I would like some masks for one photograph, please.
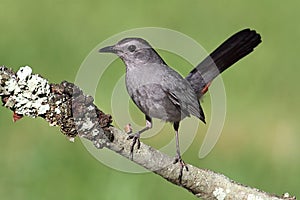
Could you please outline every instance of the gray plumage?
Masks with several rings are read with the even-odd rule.
[[[179,162],[181,166],[179,181],[181,182],[183,168],[188,170],[185,164],[181,158],[178,135],[179,124],[182,119],[191,115],[196,117],[205,122],[205,116],[198,100],[206,91],[211,81],[222,72],[243,57],[250,53],[261,41],[260,35],[249,29],[244,29],[231,37],[222,44],[205,59],[190,72],[188,76],[184,78],[174,70],[168,66],[148,42],[140,38],[126,38],[120,41],[115,45],[102,48],[99,52],[108,52],[116,54],[122,59],[126,66],[126,85],[128,93],[139,109],[145,114],[146,120],[146,127],[136,133],[129,136],[133,141],[131,148],[132,160],[133,158],[133,149],[137,141],[137,145],[138,149],[140,145],[139,138],[141,133],[152,127],[152,118],[157,118],[171,123],[172,121],[176,136],[176,158],[174,163]]]
[[[205,122],[204,114],[198,100],[197,96],[188,81],[186,80],[174,70],[166,65],[166,64],[152,47],[144,40],[140,38],[127,38],[122,40],[112,47],[110,47],[124,62],[126,66],[126,85],[128,93],[134,102],[144,114],[152,118],[156,118],[170,122],[179,122],[184,118],[193,115]]]

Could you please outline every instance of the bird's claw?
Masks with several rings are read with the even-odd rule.
[[[186,169],[184,170],[189,171],[187,166],[183,160],[182,160],[181,156],[177,155],[175,158],[174,162],[172,163],[174,164],[178,163],[180,164],[180,168],[179,177],[178,176],[179,180],[180,185],[182,182],[183,170]]]
[[[132,139],[132,143],[130,149],[130,154],[131,160],[133,160],[133,156],[134,146],[137,145],[137,149],[139,149],[141,144],[140,141],[140,133],[138,132],[134,134],[130,134],[127,138],[127,140],[128,140]]]

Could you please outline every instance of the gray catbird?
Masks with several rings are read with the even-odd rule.
[[[122,59],[126,66],[126,85],[128,93],[134,102],[145,115],[146,119],[146,127],[136,133],[129,136],[133,141],[131,148],[131,155],[133,155],[133,150],[136,143],[140,146],[139,138],[141,133],[152,127],[152,118],[157,118],[168,122],[172,122],[175,130],[176,138],[176,157],[174,163],[179,162],[181,166],[180,175],[180,181],[182,176],[182,172],[185,167],[188,170],[181,157],[178,138],[178,130],[180,121],[184,118],[193,115],[205,123],[205,117],[198,99],[207,91],[208,87],[213,79],[237,61],[251,52],[261,41],[261,37],[254,30],[244,29],[229,38],[190,72],[188,76],[184,78],[166,64],[156,51],[151,46],[148,42],[140,38],[126,38],[120,41],[116,45],[105,47],[99,50],[101,52],[108,52],[116,54]]]

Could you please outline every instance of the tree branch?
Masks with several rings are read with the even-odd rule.
[[[37,117],[41,117],[48,121],[51,126],[59,126],[62,133],[68,137],[72,142],[77,135],[90,140],[96,148],[100,149],[105,147],[129,159],[130,159],[130,150],[131,140],[127,140],[127,134],[123,131],[116,129],[111,124],[113,118],[109,115],[104,113],[93,104],[93,97],[84,94],[78,87],[71,83],[64,81],[59,84],[49,84],[47,80],[43,78],[39,75],[33,74],[31,68],[27,66],[22,68],[16,73],[2,65],[0,68],[0,95],[4,106],[10,109],[14,112],[13,117],[14,121],[18,120],[24,116]],[[260,190],[243,185],[232,180],[221,174],[205,169],[200,169],[192,165],[188,165],[189,171],[184,171],[181,184],[178,179],[180,170],[179,164],[172,164],[174,159],[145,144],[141,143],[140,149],[134,151],[133,161],[143,167],[159,175],[170,182],[188,190],[196,196],[205,199],[216,199],[220,200],[227,199],[239,199],[255,200],[268,199],[296,199],[296,197],[291,196],[287,193],[282,196],[272,195]]]

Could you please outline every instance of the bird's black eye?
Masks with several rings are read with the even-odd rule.
[[[134,45],[130,45],[129,47],[128,45],[128,49],[130,52],[134,52],[136,48],[136,46]]]

